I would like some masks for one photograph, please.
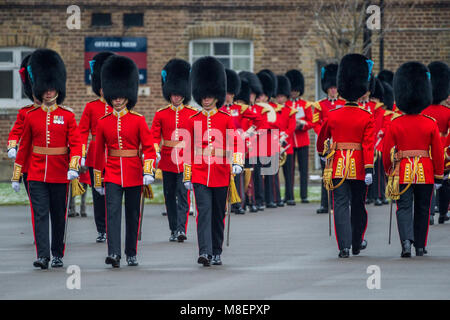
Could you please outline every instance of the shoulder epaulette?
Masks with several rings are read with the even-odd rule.
[[[218,109],[218,111],[222,113],[228,115],[226,116],[231,116],[229,113],[221,109]]]
[[[240,112],[241,114],[245,112],[249,107],[249,105],[245,104],[237,104],[241,106],[241,110]]]
[[[112,114],[112,112],[108,112],[110,113],[107,113],[98,120],[100,120],[107,117],[108,116]]]
[[[134,115],[138,115],[137,116],[143,117],[143,115],[133,110],[130,110],[129,112]]]
[[[202,111],[196,111],[198,112],[190,116],[190,118],[192,118],[200,114],[201,114]]]
[[[27,111],[27,114],[33,111],[40,109],[40,106],[37,106]]]
[[[157,112],[164,110],[170,107],[170,104],[166,106],[157,110]]]
[[[280,104],[277,103],[276,105],[278,106],[276,107],[275,112],[280,112],[283,108],[284,106]]]
[[[298,112],[298,110],[292,107],[291,108],[290,106],[291,110],[289,114],[289,117],[293,115]]]
[[[384,116],[389,116],[390,115],[395,113],[391,110],[386,110],[384,114]]]
[[[359,106],[361,107],[357,107],[360,109],[367,112],[367,113],[371,114],[373,113],[369,110],[365,109],[366,108]]]
[[[261,111],[261,114],[264,114],[270,111],[268,108],[264,107],[263,108]]]
[[[422,114],[424,116],[434,121],[435,123],[436,121],[436,119],[428,115]]]
[[[34,104],[30,104],[25,106],[24,106],[20,109],[23,109],[30,108],[34,106]]]
[[[392,121],[399,118],[399,117],[403,116],[403,114],[397,113],[394,112],[394,115],[392,117],[391,121]]]
[[[74,110],[71,108],[66,106],[60,105],[58,105],[59,107],[67,111],[74,113]]]
[[[185,107],[189,109],[197,112],[198,110],[196,108],[189,105],[185,105]]]
[[[305,104],[304,108],[305,110],[309,108],[310,108],[313,103],[305,100]]]
[[[377,102],[374,108],[374,110],[376,110],[385,104],[382,103],[380,102]]]
[[[317,110],[322,111],[321,104],[320,106],[320,101],[323,101],[323,98],[322,100],[311,103],[311,105],[313,105],[315,109],[319,109]]]

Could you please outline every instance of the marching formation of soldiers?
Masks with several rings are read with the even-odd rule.
[[[428,67],[418,62],[406,62],[394,73],[385,69],[375,77],[372,61],[359,54],[348,54],[337,64],[326,65],[321,71],[321,86],[328,97],[312,103],[302,99],[305,85],[302,72],[293,69],[280,76],[267,69],[256,73],[226,69],[215,57],[203,57],[191,64],[181,59],[171,59],[161,70],[162,92],[169,105],[157,110],[150,127],[144,116],[133,110],[138,100],[139,75],[136,65],[131,59],[108,52],[100,52],[90,61],[92,90],[99,98],[86,104],[78,126],[73,110],[62,105],[66,90],[66,68],[59,54],[49,49],[38,49],[23,60],[20,72],[25,94],[34,103],[21,109],[8,139],[8,157],[15,159],[12,186],[17,193],[22,179],[29,196],[37,258],[34,267],[47,269],[50,262],[54,268],[63,266],[69,201],[80,182],[91,184],[98,242],[107,242],[108,251],[105,263],[118,268],[122,257],[121,240],[122,200],[125,208],[125,253],[128,266],[138,266],[137,255],[144,201],[156,177],[157,169],[161,173],[171,241],[185,242],[191,201],[194,197],[197,214],[198,263],[204,266],[221,265],[226,213],[241,214],[294,205],[295,162],[299,169],[301,203],[308,203],[308,165],[311,128],[317,135],[316,148],[321,160],[323,179],[319,213],[333,213],[339,257],[346,258],[366,248],[367,203],[386,204],[389,198],[397,203],[397,219],[403,257],[410,257],[414,245],[416,257],[426,254],[428,226],[433,223],[434,202],[440,206],[439,224],[446,222],[450,196],[448,173],[450,169],[450,109],[449,105],[450,69],[444,62],[433,62]],[[284,195],[280,188],[279,171],[284,175]],[[192,96],[198,108],[188,105]],[[49,234],[49,219],[51,223],[51,238]]]

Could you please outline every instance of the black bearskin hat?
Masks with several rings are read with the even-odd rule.
[[[371,74],[371,69],[374,63],[361,54],[347,54],[342,59],[339,65],[337,75],[337,87],[339,95],[343,98],[349,101],[356,101],[369,91],[369,86]]]
[[[302,96],[304,92],[304,79],[303,75],[299,70],[293,69],[288,71],[285,75],[289,80],[291,84],[291,91],[296,91],[300,92],[300,96]]]
[[[329,64],[321,68],[321,86],[324,93],[327,93],[327,90],[332,87],[337,87],[337,78],[338,64]]]
[[[19,71],[23,87],[23,90],[25,94],[30,100],[34,102],[33,94],[31,85],[30,80],[27,69],[31,55],[32,54],[29,54],[22,60]]]
[[[250,105],[250,99],[251,89],[249,83],[249,81],[245,78],[241,78],[241,84],[239,93],[234,97],[235,102],[240,100],[244,102],[245,104]]]
[[[138,69],[134,61],[127,57],[116,55],[112,55],[105,61],[101,71],[101,81],[104,97],[108,104],[112,107],[112,100],[119,98],[124,98],[128,99],[127,108],[131,109],[136,105],[138,96],[139,76]]]
[[[384,88],[380,80],[372,75],[372,76],[374,79],[374,83],[375,83],[373,92],[372,90],[370,96],[370,97],[380,99],[378,100],[383,101]]]
[[[58,96],[56,100],[56,104],[60,104],[64,101],[66,94],[66,83],[67,75],[65,65],[62,59],[58,53],[49,49],[38,49],[32,53],[28,67],[27,67],[32,86],[32,90],[34,95],[38,100],[42,101],[43,94],[48,90],[53,89],[57,91]]]
[[[278,85],[276,95],[283,95],[289,98],[291,93],[291,84],[289,80],[286,76],[282,75],[277,75],[277,79]]]
[[[380,71],[377,76],[380,81],[384,81],[388,83],[392,88],[393,84],[393,80],[394,74],[392,71],[385,69],[381,71]]]
[[[262,84],[263,92],[269,99],[275,96],[276,95],[275,86],[273,79],[269,73],[264,71],[260,71],[257,75],[258,78],[261,84]]]
[[[429,70],[426,66],[418,62],[408,62],[400,66],[394,76],[394,96],[397,107],[406,114],[418,114],[431,104],[432,100],[432,87],[430,79],[431,77]]]
[[[262,85],[259,79],[254,73],[247,71],[242,71],[238,74],[241,78],[241,80],[245,78],[248,82],[250,87],[251,92],[255,94],[258,96],[263,93],[263,90]]]
[[[171,94],[183,96],[183,103],[188,104],[190,100],[191,96],[191,92],[190,73],[191,67],[189,63],[181,59],[171,59],[164,67],[161,72],[161,81],[163,96],[169,103]]]
[[[217,99],[217,108],[220,108],[224,103],[227,89],[226,82],[226,75],[224,66],[216,57],[206,56],[195,61],[192,66],[192,70],[191,74],[192,78],[192,93],[195,101],[201,106],[202,99],[209,97],[213,97]]]
[[[264,72],[268,74],[271,77],[274,84],[274,95],[272,96],[275,96],[277,91],[278,85],[278,80],[276,75],[271,70],[267,69],[264,69],[259,72]]]
[[[450,91],[450,69],[446,63],[438,61],[436,61],[429,64],[428,67],[431,75],[432,91],[433,99],[432,104],[440,104],[444,100],[446,100],[449,95]]]
[[[387,110],[393,110],[394,100],[394,94],[392,86],[388,83],[384,81],[382,81],[381,84],[383,87],[383,99],[382,101],[384,105]]]
[[[111,52],[101,52],[97,54],[96,54],[90,62],[91,74],[91,86],[93,91],[97,96],[101,96],[100,91],[102,87],[101,82],[101,71],[103,64],[107,58],[115,54]]]
[[[226,72],[227,84],[227,93],[234,94],[235,96],[240,92],[241,80],[239,76],[235,71],[230,69],[226,69],[225,72]]]

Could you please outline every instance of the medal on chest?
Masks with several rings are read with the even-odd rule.
[[[53,123],[56,124],[64,124],[64,118],[63,116],[59,116],[55,115],[53,119]]]

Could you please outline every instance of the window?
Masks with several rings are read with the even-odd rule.
[[[9,108],[14,107],[18,108],[30,103],[30,101],[23,92],[22,84],[19,73],[20,65],[24,57],[32,53],[34,49],[23,47],[17,47],[13,48],[0,48],[0,108]]]
[[[144,25],[143,20],[143,13],[125,13],[123,16],[123,23],[125,27],[141,27]]]
[[[112,26],[111,15],[110,13],[93,13],[91,19],[92,17],[91,24],[93,26]]]
[[[200,57],[205,56],[213,56],[223,63],[226,68],[232,69],[237,72],[244,71],[253,71],[253,45],[251,41],[246,40],[224,39],[203,39],[201,40],[194,40],[190,42],[189,51],[190,62],[191,64]]]

